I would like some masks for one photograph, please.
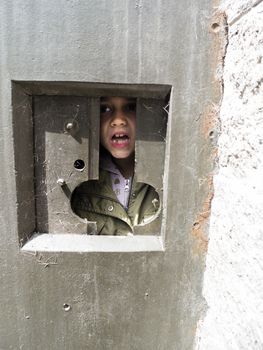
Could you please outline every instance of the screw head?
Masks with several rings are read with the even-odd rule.
[[[57,185],[58,183],[61,187],[62,186],[66,184],[66,182],[63,178],[59,178],[57,181]]]
[[[69,130],[73,129],[74,125],[74,123],[72,122],[68,122],[65,127],[67,129],[65,130]]]
[[[64,311],[68,312],[69,311],[71,310],[71,306],[69,304],[65,303],[64,302],[63,307]]]
[[[64,129],[66,133],[75,134],[78,130],[78,123],[74,120],[70,120],[72,121],[67,121],[64,126]]]

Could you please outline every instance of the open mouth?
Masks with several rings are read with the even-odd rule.
[[[119,144],[119,145],[123,144],[123,145],[128,143],[130,139],[128,135],[123,133],[115,133],[112,137],[111,139],[114,144]]]

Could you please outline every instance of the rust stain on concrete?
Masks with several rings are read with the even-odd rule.
[[[194,238],[193,250],[193,254],[203,254],[207,252],[208,245],[207,228],[211,211],[211,204],[213,197],[214,193],[213,188],[213,179],[212,175],[207,178],[208,193],[206,198],[203,204],[202,211],[198,213],[195,221],[192,227],[191,233],[193,238]]]
[[[215,12],[211,20],[210,25],[209,31],[213,37],[211,48],[211,54],[212,72],[214,72],[214,78],[218,83],[216,87],[217,92],[220,96],[221,91],[222,75],[223,75],[224,63],[226,52],[228,41],[228,27],[227,18],[225,12]]]
[[[211,79],[213,82],[213,101],[217,101],[215,103],[211,103],[205,107],[200,117],[200,132],[206,143],[209,139],[211,142],[207,156],[212,163],[210,164],[214,164],[218,152],[217,145],[217,139],[220,128],[220,119],[219,117],[222,98],[224,90],[223,72],[224,70],[224,62],[228,40],[228,28],[226,15],[224,12],[216,11],[213,16],[209,24],[209,31],[212,37],[211,44]],[[200,210],[197,214],[191,230],[191,235],[193,239],[192,253],[195,255],[203,255],[207,252],[208,246],[208,227],[211,210],[211,203],[214,195],[213,182],[213,176],[212,173],[207,176],[203,184],[203,188],[206,193],[206,195]]]
[[[228,41],[228,27],[226,15],[224,12],[217,11],[214,14],[209,24],[209,31],[212,37],[211,44],[211,79],[213,82],[213,100],[218,102],[209,105],[205,107],[200,119],[201,119],[201,131],[202,135],[206,138],[213,138],[215,135],[219,125],[219,117],[221,102],[224,90],[223,72],[224,70],[224,62]]]
[[[206,139],[209,138],[211,139],[215,137],[217,129],[218,129],[219,113],[219,106],[215,104],[211,104],[205,108],[204,112],[201,117],[201,124],[200,122],[201,128],[201,132],[202,134]]]

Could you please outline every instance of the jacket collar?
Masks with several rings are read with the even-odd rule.
[[[118,168],[117,167],[112,160],[111,156],[107,154],[108,155],[103,155],[100,160],[100,168],[114,174],[118,175],[122,177],[122,175]]]

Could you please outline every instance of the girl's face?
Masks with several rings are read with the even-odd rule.
[[[136,125],[136,104],[135,99],[120,97],[108,97],[101,99],[100,112],[100,142],[104,147],[114,158],[121,159],[127,158],[133,154],[135,147]]]

